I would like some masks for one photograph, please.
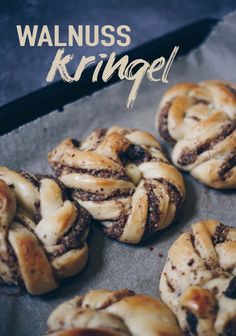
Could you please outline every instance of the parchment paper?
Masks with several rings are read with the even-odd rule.
[[[90,289],[99,288],[107,288],[114,289],[126,287],[142,293],[158,296],[158,287],[159,279],[165,260],[168,248],[183,230],[188,230],[191,224],[199,219],[214,218],[228,224],[235,225],[235,213],[236,197],[233,191],[226,192],[213,190],[201,185],[185,174],[187,193],[181,220],[156,236],[151,242],[142,246],[128,246],[109,239],[96,227],[92,228],[89,240],[89,262],[85,270],[80,274],[63,282],[61,287],[55,291],[41,297],[32,297],[27,294],[23,295],[17,295],[17,289],[6,286],[0,286],[0,335],[41,335],[46,329],[46,321],[49,314],[58,304],[72,297],[76,294],[82,294]],[[47,154],[59,141],[68,136],[83,138],[94,128],[110,126],[113,124],[141,128],[155,133],[154,120],[159,99],[168,85],[146,80],[141,85],[139,93],[132,110],[126,110],[125,103],[132,83],[124,81],[103,90],[91,96],[87,97],[65,107],[63,112],[54,112],[11,133],[0,138],[1,165],[33,172],[47,173],[51,171],[47,163]],[[180,59],[173,66],[170,73],[170,85],[180,81],[195,81],[218,78],[236,82],[236,42],[236,11],[225,18],[224,22],[220,23],[204,44],[199,49]]]

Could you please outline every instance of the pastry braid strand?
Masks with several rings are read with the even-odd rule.
[[[59,178],[71,191],[73,198],[89,211],[93,218],[101,222],[107,235],[122,242],[137,244],[143,239],[168,226],[174,219],[183,202],[185,193],[184,182],[182,176],[165,158],[157,141],[151,134],[142,131],[114,126],[108,129],[99,129],[92,132],[86,140],[82,142],[69,138],[62,141],[48,156],[49,162]]]
[[[65,302],[59,306],[53,311],[48,320],[48,331],[47,335],[54,336],[67,336],[71,335],[86,336],[165,336],[180,336],[181,332],[177,324],[174,316],[168,308],[158,300],[148,296],[135,294],[134,292],[126,289],[114,291],[100,289],[98,290],[93,290],[82,296],[77,296],[71,300]]]
[[[202,183],[215,188],[223,189],[236,187],[236,85],[225,81],[216,81],[205,81],[198,84],[190,83],[182,83],[175,85],[166,91],[160,104],[157,115],[157,127],[161,136],[166,140],[174,144],[172,155],[172,160],[175,165],[182,170],[189,171],[191,175]]]
[[[58,279],[71,276],[81,271],[85,265],[87,261],[88,250],[86,242],[86,237],[88,233],[89,215],[86,210],[67,199],[65,189],[61,182],[52,177],[40,175],[32,175],[11,170],[5,167],[0,167],[0,276],[6,283],[24,286],[28,292],[34,295],[42,294],[54,289],[58,286]]]
[[[232,336],[236,335],[236,228],[232,228],[214,220],[209,220],[196,223],[192,227],[192,232],[183,233],[173,244],[169,251],[166,263],[164,267],[160,282],[160,291],[163,302],[167,304],[177,317],[182,330],[188,335],[193,336],[203,336],[207,335],[216,336]]]

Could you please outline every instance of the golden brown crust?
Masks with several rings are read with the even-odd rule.
[[[166,91],[162,99],[157,114],[157,127],[161,136],[166,140],[175,143],[172,155],[172,160],[176,166],[191,173],[194,177],[202,183],[219,189],[236,187],[236,85],[229,82],[212,80],[201,82],[197,84],[191,83],[182,83],[175,85]]]
[[[236,229],[213,220],[209,220],[196,223],[192,227],[192,233],[183,233],[174,243],[169,250],[167,260],[163,270],[160,282],[160,291],[162,300],[169,306],[176,315],[182,329],[189,335],[201,336],[206,335],[223,335],[232,336],[236,334]]]
[[[80,143],[72,139],[66,139],[53,150],[48,156],[49,162],[62,182],[71,189],[74,199],[87,209],[93,217],[101,222],[107,235],[123,242],[136,244],[146,237],[168,226],[173,220],[183,202],[185,191],[182,175],[166,160],[157,141],[151,134],[141,131],[114,126],[108,129],[99,129],[92,132],[86,140]]]
[[[88,292],[84,297],[77,297],[62,304],[53,311],[48,320],[48,335],[60,336],[63,335],[67,336],[71,335],[86,336],[170,336],[176,336],[182,334],[177,324],[174,316],[168,308],[158,300],[148,296],[142,295],[138,295],[133,292],[126,289],[117,291],[111,291],[103,289],[99,289]]]
[[[86,263],[88,254],[86,239],[90,217],[86,210],[76,205],[67,199],[64,188],[61,182],[52,177],[40,175],[32,175],[21,172],[17,172],[4,167],[0,167],[0,276],[6,283],[12,283],[24,286],[31,295],[38,295],[50,291],[57,287],[59,278],[67,277],[75,274],[82,270]]]

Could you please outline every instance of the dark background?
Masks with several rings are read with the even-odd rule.
[[[1,84],[0,91],[0,106],[40,88],[47,85],[45,78],[58,48],[45,46],[41,47],[20,47],[16,30],[16,24],[27,24],[50,25],[59,24],[61,28],[61,40],[66,39],[66,31],[67,25],[72,24],[76,25],[81,24],[100,25],[111,24],[116,27],[122,24],[128,24],[131,28],[131,36],[132,42],[129,49],[167,33],[185,25],[203,18],[220,18],[236,8],[236,0],[221,1],[217,0],[200,1],[188,0],[175,0],[171,1],[159,0],[154,1],[142,0],[129,1],[95,0],[76,1],[72,0],[65,1],[29,0],[17,0],[13,1],[1,0],[0,5],[1,66],[0,77]],[[101,46],[93,47],[85,47],[66,48],[66,52],[72,52],[77,55],[77,59],[74,63],[75,68],[81,55],[95,55],[106,51],[109,55],[112,51],[121,52],[126,50],[116,45],[108,50]]]

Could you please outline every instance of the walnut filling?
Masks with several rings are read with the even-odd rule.
[[[73,168],[66,166],[60,166],[62,167],[57,167],[56,172],[56,176],[59,177],[62,175],[67,174],[73,173],[84,174],[88,174],[92,176],[103,178],[114,178],[118,179],[127,180],[128,182],[129,178],[125,175],[124,169],[120,170],[121,171],[116,171],[101,169],[94,170],[78,168]]]
[[[77,206],[78,210],[78,215],[76,220],[74,224],[66,234],[58,243],[63,245],[63,253],[61,254],[68,252],[68,251],[73,249],[80,248],[84,245],[84,242],[83,237],[87,229],[89,221],[90,221],[90,216],[89,214],[84,208]]]
[[[3,255],[0,254],[0,258],[1,262],[6,264],[8,267],[10,271],[11,276],[15,284],[20,285],[18,286],[24,287],[19,268],[17,267],[18,263],[17,262],[17,258],[13,249],[9,243],[7,243],[7,251],[5,255],[1,254]]]
[[[145,235],[147,236],[152,233],[157,231],[158,230],[158,226],[162,213],[160,209],[160,204],[159,200],[156,195],[154,191],[154,186],[146,181],[145,183],[145,187],[147,191],[148,195],[149,204],[147,222],[146,221]]]
[[[167,141],[174,143],[175,141],[171,136],[168,129],[168,116],[170,108],[171,108],[172,102],[167,102],[161,110],[159,114],[159,123],[158,121],[159,127],[159,132],[162,137]]]
[[[134,296],[135,294],[135,292],[131,290],[126,289],[122,289],[124,290],[121,290],[114,292],[111,298],[110,298],[106,301],[99,307],[99,311],[101,309],[105,309],[111,305],[125,298],[126,297]]]
[[[223,127],[221,132],[212,138],[205,141],[205,142],[198,145],[194,149],[190,149],[187,147],[183,150],[181,155],[179,159],[178,160],[178,164],[182,166],[186,166],[195,162],[198,156],[199,155],[205,152],[205,151],[213,149],[213,147],[222,141],[233,132],[236,128],[236,122],[232,122]]]
[[[186,319],[189,329],[185,331],[188,332],[185,334],[190,335],[197,335],[197,328],[198,322],[197,318],[191,311],[187,310],[186,315]]]
[[[132,196],[133,192],[134,194],[134,189],[129,189],[125,191],[122,191],[118,189],[109,194],[103,195],[105,194],[99,194],[99,190],[98,189],[97,193],[88,192],[81,189],[72,189],[71,192],[71,197],[76,200],[89,201],[100,202],[104,201],[118,198],[122,198]]]
[[[110,227],[106,227],[104,226],[103,230],[106,235],[113,239],[118,239],[122,234],[126,223],[128,218],[128,215],[126,214],[122,214],[117,220],[113,221],[112,220],[112,224]]]
[[[34,217],[35,223],[39,223],[40,222],[42,218],[41,214],[40,199],[37,199],[37,200],[34,205],[35,209],[35,212]]]
[[[133,163],[137,165],[142,164],[140,163],[146,162],[151,160],[151,156],[149,152],[143,147],[139,145],[131,144],[125,152],[120,155],[120,158],[123,164],[125,165],[128,163]]]
[[[226,161],[223,164],[219,170],[218,173],[221,179],[221,180],[225,180],[229,175],[231,170],[236,164],[236,147],[230,154]]]
[[[225,242],[225,241],[227,238],[228,233],[229,231],[229,227],[225,226],[224,224],[220,223],[217,227],[213,237],[212,238],[213,243],[214,245]]]
[[[225,296],[231,299],[236,299],[236,276],[234,276],[231,280],[225,292]]]
[[[168,193],[169,193],[171,202],[175,204],[177,209],[179,209],[182,205],[184,197],[183,196],[179,189],[174,185],[168,181],[162,178],[160,178],[157,180],[161,182],[166,186]]]

